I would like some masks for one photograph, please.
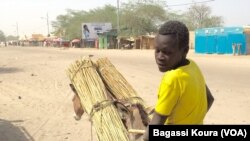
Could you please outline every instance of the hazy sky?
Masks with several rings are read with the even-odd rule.
[[[18,24],[19,35],[29,35],[33,33],[38,33],[47,34],[47,24],[46,17],[47,11],[48,13],[50,22],[55,20],[56,16],[62,14],[66,14],[65,9],[82,10],[87,10],[104,6],[105,4],[117,5],[117,0],[1,0],[0,9],[0,19],[1,17],[0,25],[0,29],[7,35],[17,35],[16,28]],[[212,15],[222,16],[225,22],[225,26],[235,26],[250,25],[250,10],[249,6],[250,4],[250,0],[214,0],[214,1],[206,3],[206,5],[210,6],[212,10]],[[207,0],[165,0],[168,5],[172,5],[189,3],[194,1],[196,2],[205,1]],[[168,7],[172,10],[179,10],[184,11],[191,5],[183,6],[174,6]],[[126,0],[120,0],[120,3],[128,1]],[[50,31],[53,30],[50,24]]]

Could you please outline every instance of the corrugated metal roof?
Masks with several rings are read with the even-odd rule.
[[[242,33],[244,32],[244,28],[242,27],[214,27],[212,28],[207,28],[197,29],[195,32],[196,35],[212,35],[230,33]]]

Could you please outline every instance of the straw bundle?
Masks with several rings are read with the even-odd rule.
[[[121,100],[124,102],[128,102],[132,104],[139,104],[143,106],[144,108],[148,106],[145,105],[145,103],[141,97],[139,97],[137,93],[133,88],[122,75],[107,58],[101,58],[97,60],[98,70],[105,84],[107,89],[111,92],[116,99]]]
[[[90,58],[83,58],[77,61],[71,65],[67,72],[67,76],[68,75],[72,83],[76,89],[81,100],[82,105],[88,115],[90,115],[91,119],[96,131],[99,140],[104,141],[129,141],[128,132],[124,126],[120,117],[111,100],[107,98],[105,87]]]

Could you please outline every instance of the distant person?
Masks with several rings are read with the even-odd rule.
[[[46,47],[47,43],[46,44],[46,39],[43,43],[43,47]]]
[[[156,64],[158,65],[159,71],[164,73],[159,87],[158,93],[158,97],[152,119],[149,125],[162,125],[193,124],[202,124],[206,114],[210,108],[212,104],[214,99],[208,87],[207,86],[202,73],[198,66],[193,60],[186,58],[187,54],[189,50],[189,32],[187,27],[182,23],[178,21],[168,21],[161,26],[155,38],[155,56]],[[148,126],[144,135],[144,140],[147,141],[149,136]]]
[[[240,55],[241,55],[241,45],[242,47],[241,43],[238,43],[237,46],[237,54]]]
[[[236,49],[236,43],[232,43],[233,56],[234,55],[235,57]]]

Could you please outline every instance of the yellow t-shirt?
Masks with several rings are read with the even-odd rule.
[[[168,116],[167,120],[166,120],[165,124],[202,124],[207,111],[207,105],[206,88],[204,78],[200,70],[196,64],[192,60],[188,60],[191,62],[189,64],[178,68],[174,70],[167,71],[164,75],[161,82],[158,93],[158,100],[156,105],[155,110],[158,114]]]

